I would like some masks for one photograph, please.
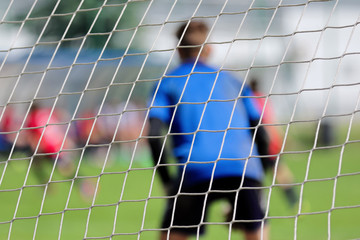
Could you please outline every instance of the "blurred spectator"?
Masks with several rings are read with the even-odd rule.
[[[146,124],[144,127],[145,119],[145,111],[141,111],[141,105],[133,101],[129,101],[128,103],[124,102],[121,102],[117,104],[113,102],[106,105],[105,104],[102,114],[106,115],[99,118],[100,122],[100,126],[106,134],[109,142],[113,140],[120,143],[115,145],[113,144],[114,149],[116,145],[118,151],[123,159],[130,160],[134,153],[136,142],[139,141],[136,151],[140,152],[144,150],[144,141],[141,141],[140,137],[143,126],[146,132]]]
[[[76,143],[79,148],[85,147],[86,144],[95,144],[93,145],[104,143],[104,134],[100,127],[99,128],[99,123],[95,124],[96,117],[96,113],[90,109],[86,109],[88,110],[83,111],[76,122]]]
[[[320,126],[319,137],[319,144],[322,146],[330,146],[334,143],[335,135],[333,123],[328,119],[323,119]]]
[[[139,142],[136,151],[142,153],[145,149],[145,140],[143,140],[139,137],[144,126],[144,131],[146,131],[145,116],[145,111],[141,111],[141,105],[132,101],[128,102],[125,110],[125,102],[116,103],[116,101],[112,101],[104,105],[100,114],[95,113],[90,109],[82,112],[76,123],[76,138],[77,146],[82,148],[85,147],[87,148],[86,154],[93,160],[99,163],[103,163],[103,161],[109,148],[109,144],[111,144],[111,154],[108,160],[112,161],[115,159],[130,160],[133,154],[135,145],[137,141]],[[91,147],[85,145],[87,144]]]

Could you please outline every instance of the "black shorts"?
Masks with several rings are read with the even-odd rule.
[[[200,235],[204,232],[204,225],[200,222],[206,222],[207,209],[213,201],[220,199],[225,199],[231,204],[232,208],[236,210],[235,221],[231,221],[234,212],[230,212],[230,217],[227,221],[232,223],[234,227],[243,229],[247,231],[255,231],[259,229],[264,219],[264,212],[261,206],[261,194],[260,185],[257,181],[245,178],[242,187],[252,187],[252,189],[240,189],[241,177],[228,177],[214,180],[210,192],[208,191],[209,187],[209,182],[204,183],[186,188],[182,188],[181,192],[168,200],[162,227],[168,229],[186,234],[197,234],[199,226]],[[175,206],[175,211],[173,215],[174,204]],[[178,189],[174,189],[175,194]]]

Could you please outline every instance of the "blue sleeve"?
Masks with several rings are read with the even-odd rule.
[[[149,113],[149,118],[155,118],[159,119],[163,122],[168,124],[170,122],[171,118],[172,110],[170,98],[168,93],[169,89],[163,81],[155,85],[153,91],[152,97],[149,101],[150,112]],[[158,85],[160,83],[159,88],[157,92],[156,91]]]
[[[231,75],[230,75],[228,76],[227,76],[231,81],[235,89],[237,89],[239,92],[242,88],[241,96],[244,98],[241,98],[242,102],[244,106],[250,122],[254,123],[259,121],[261,116],[261,112],[259,111],[257,106],[256,99],[253,98],[254,94],[250,87],[241,81]],[[243,88],[243,90],[242,87],[243,84],[245,84]]]
[[[243,100],[245,107],[246,110],[248,114],[249,118],[250,121],[254,121],[256,122],[260,120],[261,114],[258,109],[256,104],[256,100],[255,99],[250,97],[251,98],[244,98]],[[254,96],[253,92],[252,91],[249,86],[245,85],[243,89],[242,96]]]

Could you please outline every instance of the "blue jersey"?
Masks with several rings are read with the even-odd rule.
[[[262,166],[259,158],[250,157],[258,154],[257,149],[253,142],[249,123],[249,119],[259,119],[260,115],[256,109],[254,99],[247,97],[251,95],[251,90],[247,87],[243,87],[242,83],[226,72],[216,70],[200,62],[193,68],[194,62],[188,62],[181,65],[159,82],[154,91],[153,103],[150,109],[150,118],[157,118],[168,124],[173,138],[173,152],[179,163],[182,163],[179,174],[184,174],[183,185],[191,185],[214,178],[243,176],[244,172],[246,177],[261,181],[263,174]]]

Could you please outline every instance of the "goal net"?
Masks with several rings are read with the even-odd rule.
[[[209,26],[209,33],[205,43],[214,49],[208,63],[218,69],[216,73],[228,72],[253,89],[254,94],[251,98],[259,101],[262,123],[254,127],[255,134],[262,127],[266,128],[276,151],[267,153],[273,160],[273,167],[267,171],[261,188],[265,217],[259,220],[263,229],[265,224],[270,226],[270,239],[360,239],[358,224],[360,220],[360,164],[358,160],[360,143],[360,127],[359,123],[360,95],[359,67],[360,55],[360,1],[354,0],[169,0],[1,0],[0,8],[0,239],[158,239],[161,233],[177,227],[160,228],[168,197],[158,174],[160,163],[154,165],[148,144],[149,114],[152,104],[152,90],[180,61],[178,53],[179,42],[174,35],[178,27],[191,21],[203,21]],[[242,239],[241,233],[234,227],[237,220],[226,217],[229,206],[221,200],[211,206],[207,215],[196,228],[207,227],[204,236],[196,235],[192,239]],[[173,133],[169,132],[161,136],[163,150],[171,148]],[[176,172],[178,165],[172,156],[166,165],[173,176]],[[255,136],[251,145],[256,147]]]

